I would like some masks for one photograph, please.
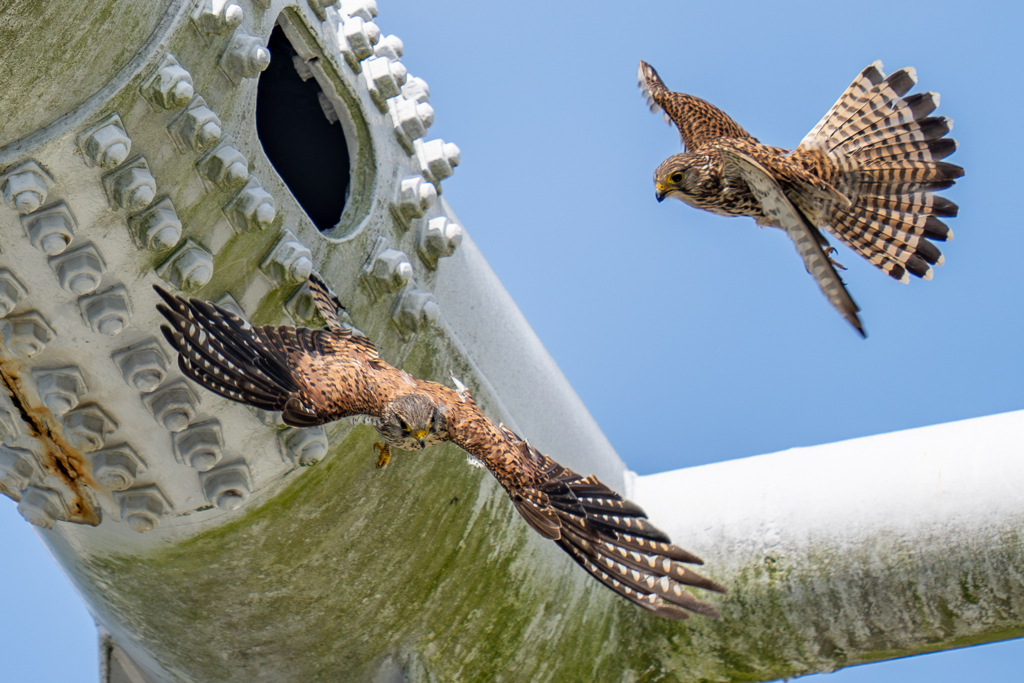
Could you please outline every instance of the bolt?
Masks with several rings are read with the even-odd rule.
[[[34,525],[48,529],[53,527],[55,522],[66,519],[68,515],[66,506],[59,492],[55,490],[32,485],[26,488],[18,505],[18,510],[27,521]]]
[[[460,163],[461,153],[458,147],[453,143],[445,143],[438,138],[425,143],[418,140],[414,143],[421,170],[424,176],[433,183],[440,190],[439,182],[452,175],[454,167]]]
[[[94,331],[110,336],[114,336],[122,332],[129,322],[131,315],[131,307],[127,291],[121,284],[102,293],[81,297],[79,303],[83,316]]]
[[[197,164],[199,172],[222,189],[230,189],[239,187],[248,180],[249,175],[247,158],[232,145],[225,142],[202,158]]]
[[[132,529],[137,532],[142,533],[152,530],[158,526],[161,519],[173,510],[173,506],[159,488],[153,485],[114,492],[114,499],[119,503],[122,520]]]
[[[312,255],[309,249],[289,230],[285,230],[283,235],[267,257],[260,266],[261,270],[274,280],[283,283],[289,282],[293,283],[306,281],[312,269]]]
[[[16,494],[24,491],[33,479],[40,476],[37,462],[33,453],[29,450],[2,443],[0,447],[0,483],[7,492]]]
[[[13,311],[23,297],[27,295],[27,289],[14,275],[10,270],[3,268],[0,271],[0,317],[4,317]]]
[[[244,11],[238,4],[224,0],[203,0],[192,16],[197,28],[201,33],[214,34],[225,34],[237,28],[241,23],[244,17]]]
[[[338,44],[340,50],[352,69],[358,74],[362,68],[360,62],[373,54],[373,47],[380,40],[380,30],[374,22],[361,16],[351,16],[343,21],[338,32]]]
[[[117,430],[117,423],[96,405],[91,405],[77,408],[65,414],[63,419],[66,439],[71,446],[83,452],[93,452],[103,447],[107,436]]]
[[[57,335],[38,312],[30,311],[16,318],[8,318],[4,320],[0,328],[4,336],[4,342],[8,350],[24,358],[31,358],[43,350],[48,342]]]
[[[371,21],[378,13],[378,9],[376,0],[341,0],[341,13],[349,16],[362,18],[365,21]]]
[[[115,113],[90,132],[86,133],[86,137],[80,139],[80,145],[88,165],[97,165],[106,170],[112,170],[125,161],[131,149],[131,140],[125,131],[120,117]]]
[[[88,294],[96,289],[100,283],[102,275],[105,269],[105,263],[94,245],[90,243],[74,250],[49,259],[49,265],[55,271],[62,288],[75,294],[80,295]]]
[[[126,443],[90,453],[89,458],[92,465],[93,477],[101,487],[113,491],[123,491],[133,485],[139,472],[145,471],[145,464],[132,447]]]
[[[430,293],[413,288],[406,291],[400,298],[392,315],[392,319],[404,334],[412,334],[427,326],[435,323],[439,317],[439,307]]]
[[[221,122],[219,118],[206,104],[202,96],[196,95],[183,114],[172,122],[170,129],[173,137],[183,144],[197,151],[204,151],[215,145],[220,141],[222,134]]]
[[[284,444],[284,451],[291,462],[296,462],[302,466],[309,466],[317,463],[326,455],[329,445],[327,437],[323,427],[318,426],[311,428],[289,428],[283,432],[282,437]]]
[[[389,35],[378,41],[374,49],[374,54],[378,56],[385,57],[392,61],[398,61],[404,52],[404,44],[397,36]]]
[[[461,243],[463,236],[463,231],[460,225],[442,216],[429,220],[423,230],[420,241],[419,252],[422,260],[432,268],[436,268],[439,258],[451,256]]]
[[[187,240],[183,246],[164,263],[158,270],[159,275],[170,282],[178,289],[184,291],[192,291],[205,285],[212,278],[214,266],[212,255],[191,240]]]
[[[187,465],[201,472],[206,471],[215,466],[222,458],[223,442],[221,427],[218,421],[211,420],[203,423],[194,424],[183,430],[174,434],[173,439],[176,458],[180,463]]]
[[[403,252],[388,247],[375,257],[370,267],[370,276],[378,287],[385,291],[392,292],[397,291],[406,285],[413,276],[413,269],[406,256]]]
[[[175,109],[188,104],[194,93],[192,77],[177,61],[172,55],[168,54],[154,74],[142,88],[143,95],[156,107],[162,109]]]
[[[186,428],[194,417],[196,413],[195,409],[199,402],[199,398],[194,391],[183,379],[144,397],[144,402],[150,410],[156,420],[171,432],[180,432]]]
[[[22,423],[20,416],[16,416],[13,407],[6,401],[0,401],[0,440],[7,436],[14,437],[18,436],[20,432],[17,425]]]
[[[62,253],[72,240],[77,223],[67,206],[63,202],[53,205],[44,210],[22,217],[22,224],[33,246],[52,256]]]
[[[167,370],[167,358],[158,342],[154,338],[145,342],[123,349],[115,353],[112,358],[121,370],[124,381],[141,392],[146,393],[154,391],[165,378]]]
[[[386,99],[400,95],[402,85],[406,82],[407,70],[401,62],[393,62],[385,57],[378,57],[374,56],[365,60],[364,64],[367,86],[372,100],[383,113],[387,111]]]
[[[20,214],[28,214],[38,209],[46,200],[49,189],[53,187],[54,183],[53,179],[35,161],[28,161],[0,176],[0,185],[5,203]]]
[[[156,194],[156,182],[149,170],[148,164],[144,158],[139,157],[134,161],[129,163],[118,170],[106,176],[103,180],[112,204],[118,208],[126,208],[132,211],[138,211],[152,202]]]
[[[169,197],[165,197],[142,213],[134,216],[129,219],[132,236],[138,246],[156,250],[160,250],[172,247],[178,242],[181,236],[182,224],[176,213],[175,207]]]
[[[402,94],[406,99],[424,103],[429,102],[429,87],[425,81],[418,77],[409,77],[406,83],[402,88]]]
[[[388,100],[389,111],[396,136],[404,148],[411,154],[415,151],[413,141],[425,136],[428,128],[434,121],[434,109],[427,103],[406,99],[403,95]]]
[[[216,507],[226,510],[234,510],[240,507],[251,493],[251,477],[248,466],[243,462],[235,462],[222,465],[213,470],[200,474],[200,481],[207,499]]]
[[[428,182],[421,176],[412,176],[402,180],[398,190],[398,215],[407,226],[411,218],[421,217],[435,202],[437,198],[437,190],[434,185]]]
[[[225,211],[238,231],[243,232],[251,228],[263,229],[270,225],[276,216],[276,209],[274,197],[262,188],[256,176],[249,176],[248,180],[243,188],[225,207]]]
[[[81,398],[87,391],[87,387],[81,372],[78,367],[71,366],[61,368],[41,370],[35,369],[31,372],[37,383],[37,391],[43,403],[54,415],[61,416],[77,406]]]
[[[234,78],[254,78],[267,68],[271,59],[270,53],[258,37],[236,31],[231,40],[221,59],[221,66]]]

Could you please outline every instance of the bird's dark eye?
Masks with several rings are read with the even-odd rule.
[[[675,173],[670,176],[669,180],[673,183],[677,184],[681,182],[683,178],[683,173]]]
[[[401,429],[406,432],[412,431],[410,427],[404,420],[400,420],[400,423]]]

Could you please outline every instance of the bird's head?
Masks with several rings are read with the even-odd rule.
[[[397,443],[417,443],[421,449],[425,447],[429,437],[437,434],[445,429],[444,413],[431,398],[422,394],[411,393],[399,396],[384,408],[381,423],[381,431],[389,441]]]
[[[674,155],[662,162],[656,170],[654,176],[657,200],[661,202],[667,197],[674,197],[688,203],[688,200],[698,194],[700,182],[704,172],[701,156],[687,153]]]

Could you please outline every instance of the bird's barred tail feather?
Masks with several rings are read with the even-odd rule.
[[[302,328],[264,326],[257,328],[231,313],[213,304],[196,299],[186,300],[170,293],[155,285],[155,289],[166,303],[156,306],[169,323],[160,327],[167,341],[179,352],[178,365],[183,374],[213,392],[229,399],[267,410],[282,411],[285,421],[296,426],[310,426],[323,421],[305,409],[292,397],[300,390],[293,377],[287,361],[288,348],[319,352],[318,331]]]
[[[546,481],[527,495],[513,496],[515,507],[531,526],[542,535],[553,540],[590,574],[607,587],[634,603],[662,617],[673,619],[687,619],[690,612],[716,618],[720,616],[718,610],[697,598],[687,590],[687,586],[725,593],[725,588],[682,564],[704,564],[700,558],[673,544],[667,535],[648,521],[644,510],[601,483],[593,475],[585,477],[558,464],[523,441],[521,447],[533,450],[532,458],[542,458],[545,462]]]
[[[956,141],[945,137],[953,123],[947,118],[929,116],[939,104],[939,94],[929,92],[905,96],[917,79],[913,68],[902,69],[885,78],[879,61],[865,68],[797,148],[823,150],[841,173],[836,187],[853,200],[851,206],[831,205],[825,228],[877,267],[901,282],[908,282],[908,274],[931,280],[932,266],[944,263],[941,251],[928,240],[946,241],[952,238],[952,232],[939,218],[957,216],[957,205],[933,193],[949,187],[964,173],[961,167],[941,161],[956,150]]]

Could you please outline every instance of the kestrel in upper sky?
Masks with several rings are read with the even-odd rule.
[[[675,197],[694,207],[729,216],[752,216],[759,225],[784,228],[829,301],[865,337],[857,307],[833,266],[832,249],[818,228],[823,228],[893,278],[906,283],[909,273],[926,280],[932,279],[932,265],[941,265],[944,257],[930,240],[947,241],[953,233],[939,218],[957,216],[958,206],[934,192],[950,187],[964,173],[961,167],[940,161],[955,151],[956,141],[944,137],[953,126],[949,118],[929,116],[939,104],[939,94],[929,92],[903,97],[916,82],[916,70],[906,67],[885,78],[880,61],[866,67],[793,152],[761,144],[721,110],[697,97],[669,91],[651,66],[640,61],[639,83],[653,111],[661,110],[678,129],[686,152],[668,157],[655,171],[656,198]]]
[[[155,287],[166,303],[157,307],[170,323],[160,329],[179,353],[178,364],[183,374],[221,396],[267,410],[281,411],[284,423],[305,428],[353,415],[368,415],[383,441],[382,461],[392,447],[414,450],[449,440],[481,462],[500,483],[525,521],[543,537],[554,541],[599,582],[638,605],[668,619],[684,619],[692,612],[717,618],[718,610],[687,592],[687,585],[724,593],[718,584],[689,569],[683,563],[702,564],[698,557],[672,544],[668,536],[648,522],[644,511],[591,476],[583,477],[551,459],[510,430],[486,417],[457,379],[455,391],[435,382],[417,379],[381,360],[371,340],[341,323],[336,312],[341,305],[315,273],[309,279],[310,292],[328,327],[322,328],[255,326],[215,305],[195,299],[186,300]]]

